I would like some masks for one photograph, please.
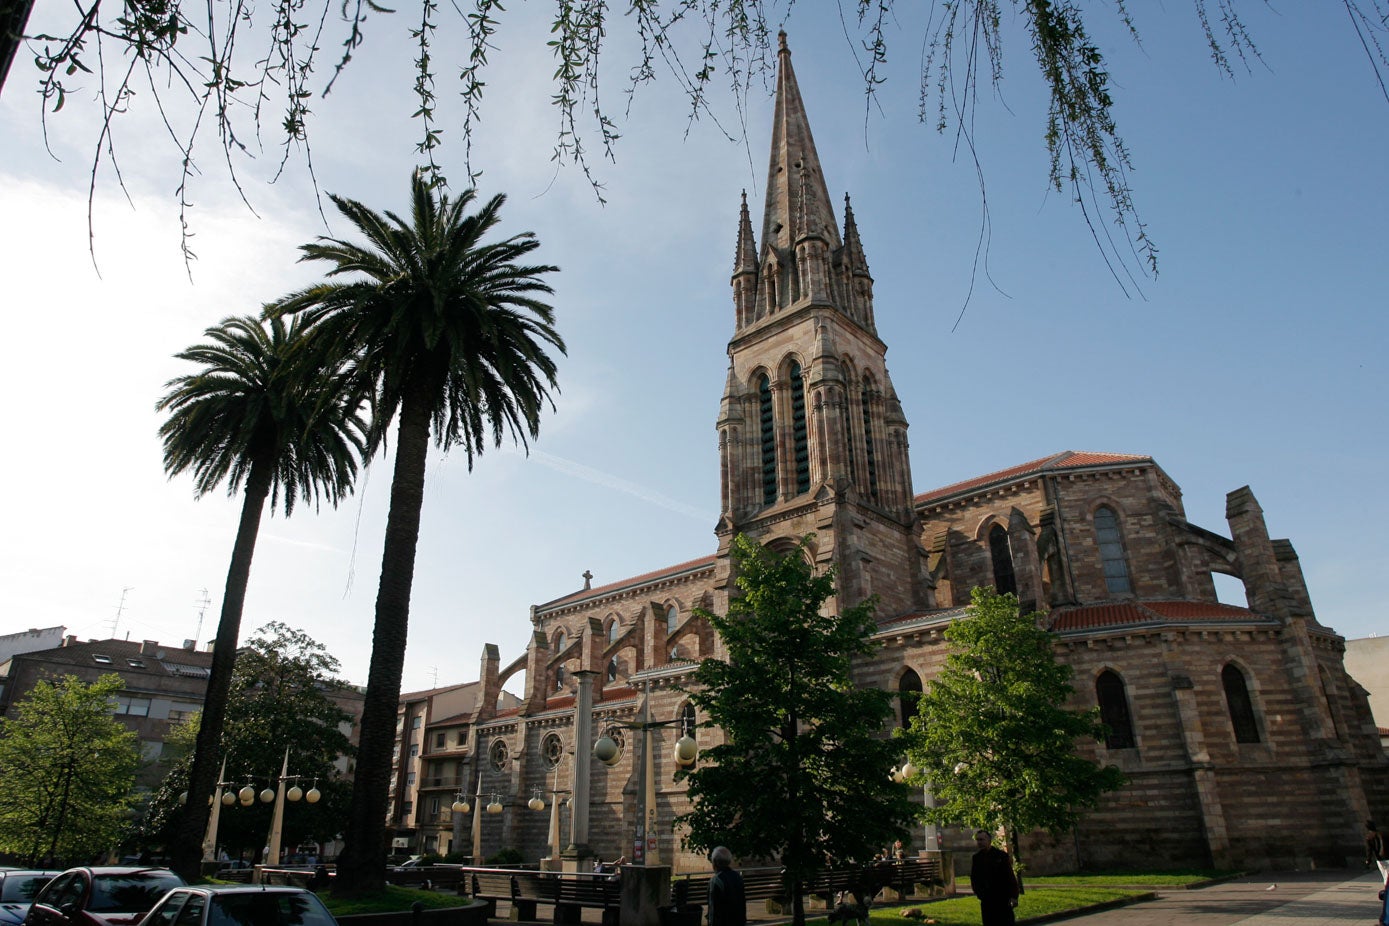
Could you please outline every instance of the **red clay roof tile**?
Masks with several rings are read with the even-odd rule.
[[[1005,483],[1042,472],[1056,472],[1095,466],[1152,462],[1152,457],[1136,455],[1079,451],[1065,451],[1049,456],[919,494],[914,498],[914,503],[919,506],[993,485]]]

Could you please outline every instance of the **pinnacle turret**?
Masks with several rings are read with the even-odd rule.
[[[742,197],[735,258],[734,277],[746,273],[756,273],[758,268],[756,245],[751,224],[746,192],[744,189]]]

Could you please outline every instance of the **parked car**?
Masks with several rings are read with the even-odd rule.
[[[258,885],[196,885],[170,890],[141,921],[141,926],[337,926],[336,920],[319,899],[310,891],[298,887]]]
[[[38,893],[55,877],[62,872],[55,870],[32,870],[7,868],[0,870],[0,926],[17,926],[24,921],[29,907]]]
[[[24,921],[27,926],[133,926],[169,889],[184,886],[184,881],[167,868],[121,867],[85,867],[69,869],[56,876],[35,898]]]

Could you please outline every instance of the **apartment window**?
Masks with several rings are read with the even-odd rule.
[[[407,773],[406,779],[406,783],[407,787],[413,787],[416,782],[416,773],[413,771]]]
[[[132,716],[148,716],[151,702],[148,697],[131,696],[122,694],[116,696],[116,705],[114,713]]]
[[[422,716],[417,715],[412,718],[411,725],[411,730],[417,730],[421,728],[422,724]]]
[[[1100,709],[1101,720],[1107,728],[1105,740],[1106,747],[1110,749],[1125,749],[1134,747],[1135,741],[1126,693],[1126,686],[1118,674],[1111,670],[1106,670],[1098,676],[1095,684],[1097,701]]]
[[[436,736],[436,749],[443,749],[446,744],[446,734],[440,731]]]
[[[113,661],[109,655],[101,654],[92,654],[92,658],[96,663],[104,665],[111,665]]]
[[[418,744],[412,742],[409,746],[409,756],[412,758],[419,756],[419,748]]]
[[[132,658],[127,658],[128,665],[133,668],[145,668],[146,664],[142,659]]]

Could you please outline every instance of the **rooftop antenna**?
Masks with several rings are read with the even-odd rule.
[[[121,594],[121,598],[115,615],[112,622],[111,637],[112,639],[116,638],[119,621],[122,615],[127,594],[134,587],[124,587]]]
[[[431,687],[436,689],[438,686],[438,666],[433,666],[435,667],[431,667],[432,679],[433,679]]]
[[[210,602],[209,590],[205,587],[201,589],[201,595],[196,602],[198,616],[194,639],[195,641],[201,639],[201,628],[203,624],[206,609]]]

